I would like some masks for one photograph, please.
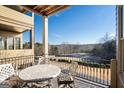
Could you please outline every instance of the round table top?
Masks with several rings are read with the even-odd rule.
[[[20,79],[24,80],[25,81],[41,81],[51,79],[56,77],[60,74],[61,70],[60,68],[54,65],[48,64],[44,64],[40,65],[37,65],[29,67],[21,71],[19,74]]]

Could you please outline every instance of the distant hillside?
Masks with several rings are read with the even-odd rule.
[[[61,45],[49,45],[49,49],[50,51],[49,52],[50,52],[50,54],[53,54],[53,52],[55,52],[56,51],[56,54],[58,52],[58,54],[69,54],[69,53],[84,53],[84,52],[87,53],[93,50],[94,47],[97,45],[98,45],[98,44],[61,44]],[[56,48],[56,49],[53,49],[53,48]],[[99,44],[99,45],[101,45]]]
[[[99,45],[100,46],[102,44],[62,44],[58,45],[49,45],[49,54],[52,55],[66,54],[77,53],[90,53],[96,45],[98,46]],[[35,43],[35,55],[42,55],[42,44],[38,43]]]

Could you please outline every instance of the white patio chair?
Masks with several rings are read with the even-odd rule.
[[[6,87],[4,88],[9,87],[17,87],[22,86],[18,84],[23,83],[18,76],[17,76],[13,67],[11,64],[3,64],[5,65],[0,65],[0,87]],[[21,82],[20,83],[20,81],[21,81]]]
[[[75,87],[75,86],[74,82],[75,84],[74,80],[76,75],[76,71],[78,66],[78,63],[76,62],[72,62],[69,67],[69,73],[68,74],[66,73],[67,74],[61,73],[60,76],[59,75],[57,79],[58,83],[58,87],[61,87],[59,86],[63,85],[63,88],[68,87],[73,88],[71,87]]]
[[[44,64],[42,63],[43,61],[43,57],[39,56],[35,56],[35,61],[34,65]]]
[[[50,62],[49,58],[45,58],[42,56],[36,56],[35,59],[35,65],[46,64],[50,64]],[[47,63],[44,62],[47,61]]]
[[[39,57],[38,61],[38,65],[43,64],[45,64],[45,58],[43,57]]]
[[[15,74],[15,72],[13,66],[10,64],[3,64],[5,65],[0,65],[0,83],[1,83],[10,77]]]

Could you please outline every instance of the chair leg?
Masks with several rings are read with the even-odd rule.
[[[73,83],[73,87],[75,88],[75,83]]]
[[[52,79],[48,80],[48,87],[51,88],[52,87],[52,83],[51,80]]]
[[[66,84],[64,84],[63,88],[67,88],[68,85]]]
[[[22,88],[27,86],[27,83],[25,82],[19,87]]]
[[[58,88],[66,88],[67,86],[67,84],[58,84]]]
[[[69,88],[73,88],[74,87],[70,85],[72,84],[68,84]]]
[[[26,87],[26,83],[23,84],[19,87],[23,88],[25,85]]]
[[[58,87],[63,88],[69,88],[67,87],[71,88],[75,88],[75,84],[73,83],[71,84],[58,84]],[[61,87],[59,86],[64,85]]]

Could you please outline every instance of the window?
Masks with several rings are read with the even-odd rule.
[[[18,37],[15,38],[16,45],[16,49],[20,49],[20,38]]]
[[[7,40],[7,45],[8,49],[14,49],[14,41],[13,37],[8,37]]]
[[[23,33],[23,49],[31,49],[31,43],[30,39],[31,39],[30,35],[30,31],[27,31]]]
[[[1,36],[0,37],[0,50],[2,50],[6,49],[5,46],[5,38]]]

